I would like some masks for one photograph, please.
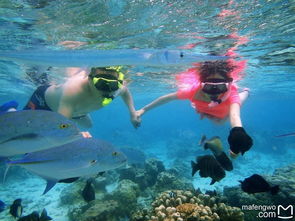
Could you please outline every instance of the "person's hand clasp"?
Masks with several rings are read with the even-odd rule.
[[[145,112],[144,109],[141,109],[136,111],[136,116],[137,114],[140,118]]]
[[[141,119],[140,115],[137,114],[137,111],[135,111],[135,112],[131,114],[131,120],[130,118],[132,125],[135,126],[133,127],[137,129],[141,124]]]
[[[236,127],[232,128],[228,137],[228,142],[230,146],[230,149],[233,154],[234,155],[238,155],[240,152],[242,155],[251,148],[253,144],[253,140],[252,139],[246,132],[243,127]]]

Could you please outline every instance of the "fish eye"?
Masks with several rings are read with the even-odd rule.
[[[59,128],[62,129],[68,128],[69,126],[69,124],[60,124]]]
[[[115,152],[112,153],[112,156],[117,156],[119,153],[115,151]]]
[[[184,57],[184,53],[182,52],[180,52],[180,56],[181,58]]]

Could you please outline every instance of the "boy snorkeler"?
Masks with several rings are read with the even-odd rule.
[[[249,94],[249,89],[245,89],[239,94],[236,86],[233,82],[233,76],[231,76],[235,68],[227,61],[211,61],[202,63],[195,67],[188,70],[186,73],[189,73],[194,80],[187,84],[188,86],[181,88],[176,92],[165,95],[158,98],[137,111],[138,116],[140,117],[148,111],[156,107],[176,99],[186,99],[190,100],[192,105],[196,112],[200,114],[202,119],[206,117],[215,122],[221,123],[225,121],[228,116],[232,128],[228,137],[228,141],[230,146],[230,154],[234,159],[239,153],[243,154],[250,149],[253,144],[252,138],[248,135],[242,125],[242,122],[240,116],[240,107]],[[182,77],[180,74],[178,77]]]
[[[136,114],[133,101],[132,96],[128,89],[124,80],[124,75],[120,66],[115,66],[113,67],[93,67],[88,75],[84,72],[71,77],[64,83],[60,85],[52,85],[46,84],[38,87],[33,94],[24,108],[25,109],[40,109],[58,112],[66,117],[75,121],[80,126],[86,128],[92,127],[92,121],[89,115],[90,112],[97,110],[111,103],[114,98],[120,95],[128,108],[132,125],[136,128],[140,125],[140,120]],[[85,137],[92,136],[87,132],[82,132]]]

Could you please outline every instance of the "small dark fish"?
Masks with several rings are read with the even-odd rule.
[[[93,179],[91,178],[90,177],[87,181],[85,186],[82,192],[83,199],[87,202],[89,202],[93,200],[95,200],[95,191],[92,185],[92,183]]]
[[[228,171],[232,171],[233,170],[233,166],[232,162],[228,156],[227,156],[225,152],[222,151],[222,153],[218,155],[215,155],[215,157],[216,159],[223,168]]]
[[[23,206],[22,208],[21,201],[23,200],[19,199],[16,199],[10,207],[10,214],[14,217],[16,218],[21,217],[23,210]]]
[[[205,150],[210,149],[213,154],[216,155],[220,154],[223,150],[223,146],[220,138],[221,137],[216,136],[212,137],[212,138],[208,140],[204,140],[204,148]]]
[[[47,215],[47,212],[45,208],[44,208],[41,214],[39,221],[49,221],[53,219],[51,217]]]
[[[257,174],[255,174],[245,179],[243,180],[245,181],[240,181],[242,190],[247,193],[251,194],[265,192],[269,192],[273,195],[277,194],[279,190],[279,186],[278,185],[271,187],[269,183],[261,176]]]
[[[6,204],[2,201],[0,199],[0,212],[3,212],[5,209],[6,208]]]
[[[284,137],[295,136],[295,133],[290,133],[286,134],[277,135],[274,137]]]
[[[30,214],[26,216],[24,216],[18,219],[18,221],[40,221],[38,212],[35,211]]]
[[[219,181],[225,177],[225,172],[224,170],[215,158],[211,155],[206,155],[198,157],[197,158],[197,163],[191,161],[192,173],[192,177],[199,169],[200,171],[199,173],[201,177],[211,177],[212,179],[210,185],[214,184],[217,181]]]
[[[171,191],[167,194],[169,194],[170,198],[175,198],[176,196],[175,192]]]

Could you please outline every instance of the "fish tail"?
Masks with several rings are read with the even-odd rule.
[[[194,163],[196,162],[191,161],[192,172],[192,176],[194,176],[194,175],[199,169],[198,164]]]
[[[280,190],[278,185],[276,185],[272,187],[271,186],[270,191],[272,195],[276,195],[279,191]]]

